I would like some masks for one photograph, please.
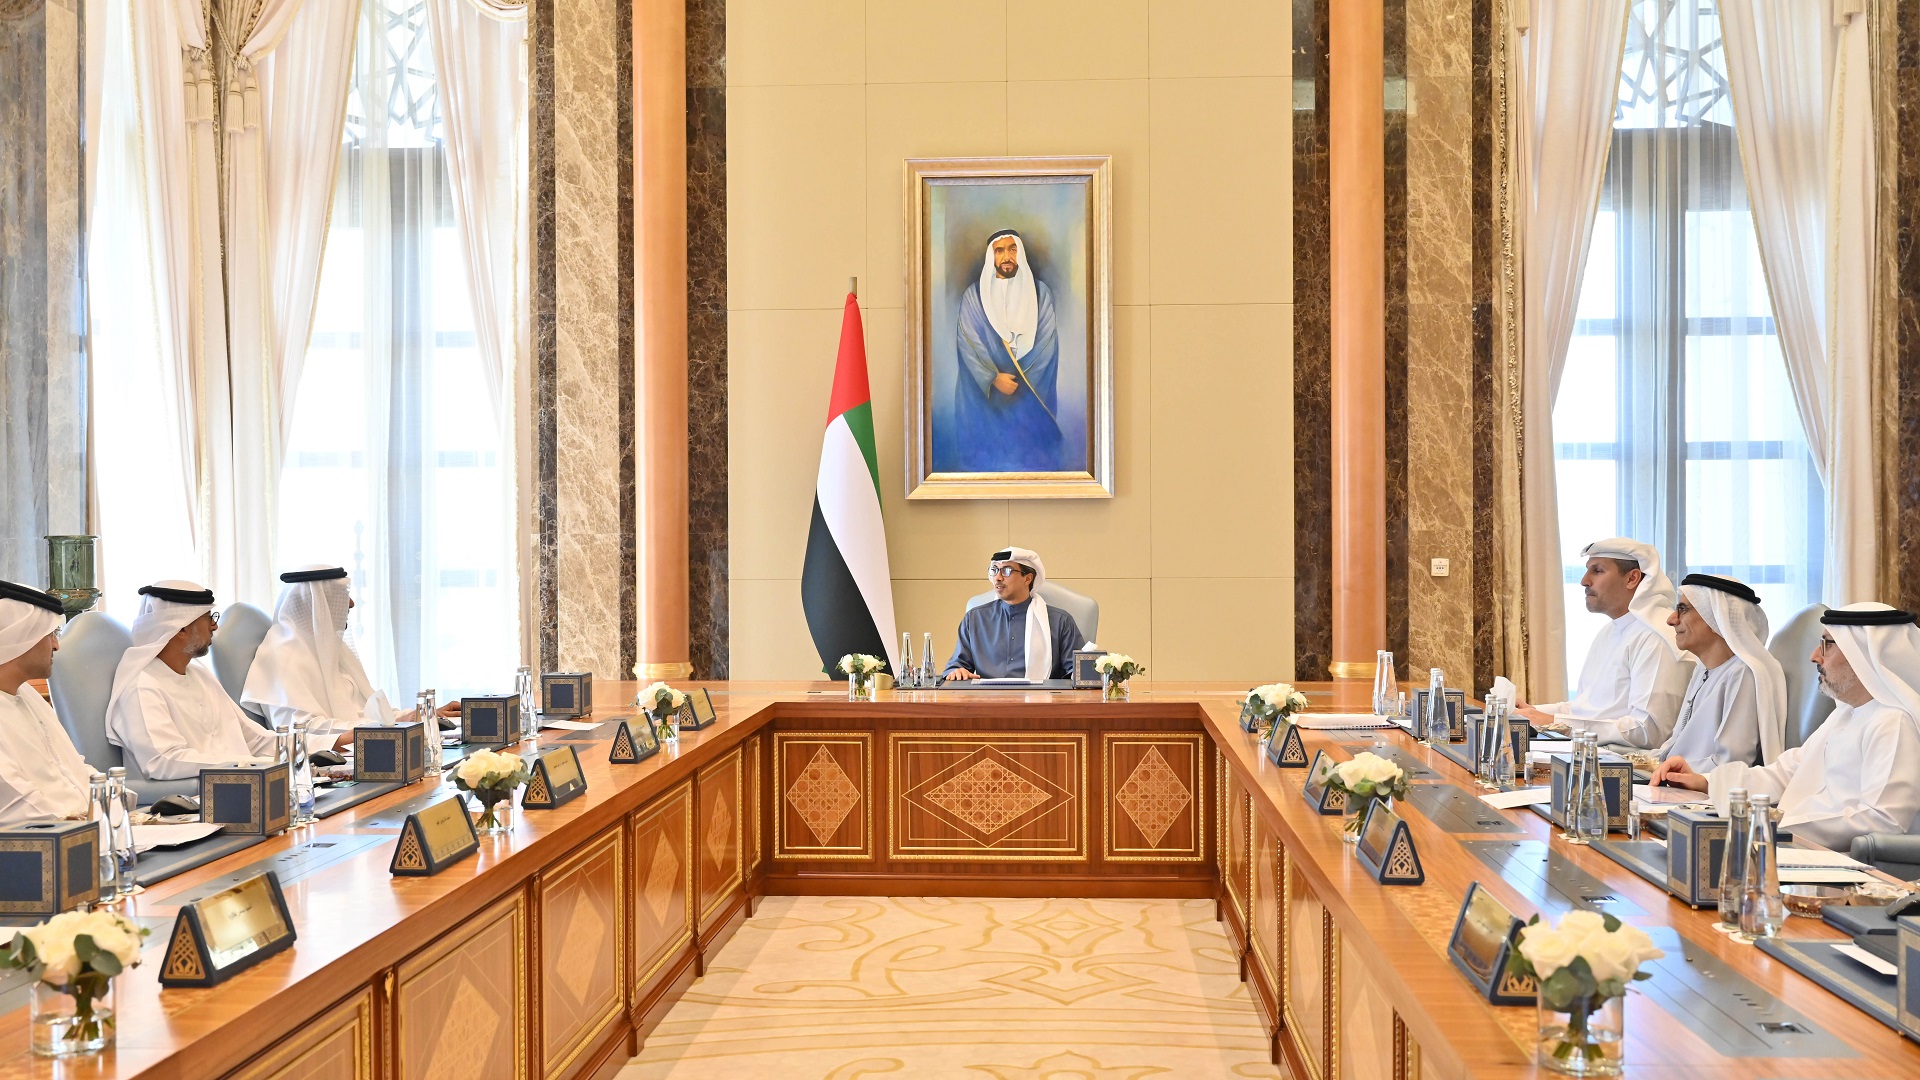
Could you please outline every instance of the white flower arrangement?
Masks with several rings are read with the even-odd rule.
[[[23,970],[33,979],[75,999],[73,1016],[63,1019],[55,1038],[61,1041],[93,1041],[111,1033],[115,1022],[111,1009],[96,1010],[96,1003],[110,988],[111,980],[125,970],[138,965],[141,942],[151,932],[119,914],[100,910],[85,912],[75,910],[58,914],[42,924],[17,932],[0,956],[0,969]]]
[[[1105,653],[1095,659],[1095,669],[1101,673],[1110,675],[1117,681],[1124,681],[1145,672],[1145,667],[1129,655],[1116,653]]]
[[[1255,687],[1246,698],[1260,718],[1288,717],[1306,709],[1309,703],[1305,695],[1287,683],[1271,683]]]
[[[1343,829],[1351,835],[1357,835],[1363,824],[1368,804],[1379,798],[1406,799],[1409,787],[1405,771],[1391,760],[1369,752],[1362,752],[1337,765],[1329,779],[1329,787],[1345,792],[1347,814]]]
[[[839,671],[848,675],[867,676],[881,671],[885,666],[885,662],[874,656],[867,654],[849,654],[842,657],[836,665]]]
[[[456,788],[466,791],[472,791],[484,799],[489,795],[503,797],[525,782],[530,777],[530,771],[525,761],[517,755],[498,751],[478,750],[465,757],[455,769]]]
[[[657,681],[644,688],[637,697],[635,703],[650,715],[658,719],[679,709],[686,702],[686,695],[662,682]]]
[[[1652,972],[1640,970],[1644,964],[1666,955],[1645,932],[1612,916],[1576,910],[1566,915],[1557,926],[1542,924],[1537,913],[1520,932],[1518,947],[1510,953],[1506,971],[1515,977],[1535,979],[1541,1010],[1566,1014],[1565,1025],[1541,1023],[1539,1051],[1542,1063],[1560,1062],[1559,1071],[1571,1071],[1574,1061],[1584,1064],[1607,1061],[1619,1052],[1619,1031],[1601,1032],[1607,1024],[1593,1017],[1610,1003],[1623,999],[1628,983],[1651,978]]]

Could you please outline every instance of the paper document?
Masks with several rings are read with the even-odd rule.
[[[1636,783],[1633,787],[1633,795],[1635,800],[1652,805],[1666,805],[1705,804],[1711,801],[1706,794],[1688,789]]]
[[[1816,867],[1857,869],[1866,868],[1867,864],[1846,854],[1829,850],[1790,846],[1778,846],[1776,864],[1783,867]]]
[[[1025,678],[1003,677],[999,678],[979,678],[972,680],[957,680],[958,684],[962,686],[969,682],[978,685],[1024,685],[1029,684],[1033,681]]]
[[[1490,793],[1479,796],[1482,801],[1495,808],[1506,809],[1538,804],[1546,804],[1551,802],[1551,790],[1547,785],[1517,789],[1512,791]]]
[[[1395,726],[1389,718],[1384,715],[1351,713],[1301,713],[1292,718],[1295,725],[1305,730],[1340,730],[1385,728]]]
[[[1781,884],[1825,884],[1842,885],[1862,883],[1873,879],[1872,875],[1860,870],[1837,868],[1780,866],[1778,870],[1778,879]]]
[[[1898,967],[1882,959],[1849,942],[1833,944],[1835,951],[1884,976],[1897,977]]]
[[[132,830],[136,852],[144,852],[161,848],[170,848],[184,846],[219,832],[224,828],[221,824],[195,822],[186,824],[133,825]]]
[[[1529,752],[1546,755],[1571,753],[1574,744],[1569,740],[1529,740]]]
[[[598,723],[572,720],[546,720],[540,724],[542,730],[556,729],[570,731],[586,731],[593,730],[600,726]]]

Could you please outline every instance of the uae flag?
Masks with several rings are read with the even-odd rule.
[[[889,672],[897,670],[897,658],[891,652],[895,631],[890,573],[882,515],[871,403],[860,312],[855,295],[847,296],[801,583],[804,614],[824,671],[832,678],[845,678],[836,666],[841,656],[860,652],[887,660]]]

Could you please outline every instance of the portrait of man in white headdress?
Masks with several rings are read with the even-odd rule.
[[[987,238],[984,263],[977,281],[967,284],[960,301],[956,339],[957,360],[953,440],[956,472],[1055,471],[1068,467],[1061,461],[1063,436],[1058,416],[1059,343],[1052,290],[1033,275],[1023,237],[1013,229],[1000,229]]]

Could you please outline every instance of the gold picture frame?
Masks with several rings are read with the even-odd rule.
[[[1111,157],[1105,156],[908,159],[905,167],[908,294],[905,472],[908,499],[1109,498],[1114,496],[1114,434]],[[985,293],[995,277],[1033,282],[1025,324],[1005,313],[1019,304],[987,303]],[[1018,271],[1010,275],[1011,258],[993,244],[1010,234],[1018,239]]]

